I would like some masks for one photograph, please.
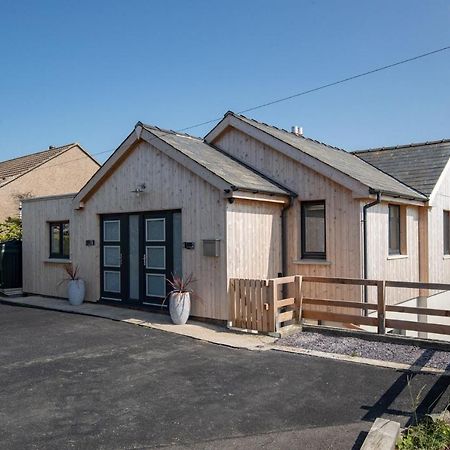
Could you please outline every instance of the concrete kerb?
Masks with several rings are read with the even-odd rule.
[[[129,310],[112,306],[108,307],[94,303],[84,303],[93,307],[100,307],[104,313],[83,311],[64,302],[57,306],[47,306],[40,304],[33,304],[32,300],[26,297],[10,299],[0,298],[0,303],[9,305],[56,311],[107,319],[166,332],[173,333],[227,347],[245,349],[253,351],[265,351],[269,350],[311,356],[392,369],[411,372],[436,374],[450,376],[450,370],[444,370],[430,367],[412,366],[408,364],[377,360],[366,358],[280,345],[276,345],[277,338],[264,335],[231,331],[217,325],[211,325],[200,322],[191,322],[185,325],[173,325],[166,316],[154,313],[142,313],[147,315],[157,317],[157,321],[126,317],[130,315]],[[362,338],[364,333],[365,338],[369,339],[375,336],[365,332],[336,329],[308,325],[303,327],[304,330],[322,332],[342,335],[342,331],[347,335]],[[412,338],[402,338],[402,343],[413,344]],[[382,337],[388,342],[392,342],[391,337]],[[423,347],[428,341],[421,340]],[[115,311],[108,313],[110,307]],[[136,310],[130,310],[137,314]],[[448,344],[445,349],[449,349]]]
[[[395,450],[397,442],[400,436],[400,423],[393,421],[380,418],[377,418],[373,424],[360,450],[376,450],[380,449],[387,450]]]
[[[426,373],[450,376],[450,370],[445,370],[431,367],[413,366],[408,364],[385,361],[334,353],[325,352],[288,346],[274,345],[271,350],[305,355],[342,361],[392,369],[409,372],[418,373]]]

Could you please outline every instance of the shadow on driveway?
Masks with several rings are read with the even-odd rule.
[[[269,448],[336,449],[358,448],[364,432],[370,428],[373,417],[378,414],[406,423],[412,411],[410,397],[405,387],[406,375],[393,370],[272,351],[260,352],[232,349],[158,331],[102,319],[42,310],[0,305],[0,357],[3,365],[0,374],[0,431],[1,447],[10,449],[39,448],[91,448],[120,449],[165,446],[176,448]],[[429,374],[416,374],[409,382],[414,393],[425,386],[423,395],[438,398],[434,410],[444,407],[449,395],[448,383],[439,383],[439,377]]]

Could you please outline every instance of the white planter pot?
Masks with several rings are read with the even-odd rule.
[[[75,306],[80,305],[83,303],[85,296],[85,284],[84,280],[79,279],[77,280],[70,280],[68,283],[68,298],[70,304]]]
[[[189,317],[191,304],[190,297],[190,293],[171,293],[169,300],[169,310],[171,318],[174,324],[181,325],[186,323]]]

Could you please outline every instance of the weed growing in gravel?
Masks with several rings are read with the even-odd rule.
[[[417,412],[418,405],[420,404],[420,399],[425,386],[420,389],[415,397],[412,392],[411,379],[408,375],[407,383],[413,412],[414,421],[415,425],[408,427],[403,433],[397,445],[397,450],[450,450],[450,424],[444,418],[449,405],[445,408],[441,417],[434,419],[430,416],[426,416],[420,421],[418,421]]]
[[[430,416],[426,416],[421,422],[416,425],[409,427],[402,437],[398,444],[398,450],[446,450],[450,449],[450,425],[442,419],[433,420]]]

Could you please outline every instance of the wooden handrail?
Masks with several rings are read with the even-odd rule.
[[[354,285],[367,286],[377,286],[378,280],[363,279],[347,278],[334,278],[330,277],[308,276],[303,276],[302,279],[305,282],[323,283],[334,284]]]
[[[288,277],[283,277],[271,279],[274,281],[275,286],[292,283],[295,281],[295,276],[286,276]]]
[[[379,304],[375,303],[365,303],[354,301],[339,300],[325,299],[319,299],[315,298],[303,297],[303,303],[305,304],[323,306],[331,306],[349,308],[356,308],[366,310],[377,310]]]
[[[431,308],[421,307],[413,307],[398,305],[387,305],[386,310],[388,311],[413,314],[426,315],[437,316],[450,317],[450,310],[435,309]]]
[[[438,283],[413,282],[404,281],[385,281],[386,286],[389,287],[405,288],[418,289],[442,290],[447,291],[445,290],[450,290],[450,284]]]
[[[302,278],[303,282],[325,283],[330,284],[358,285],[363,286],[377,286],[379,282],[384,280],[366,279],[329,277],[311,276],[303,276]],[[403,288],[418,289],[441,290],[445,291],[450,290],[450,284],[444,283],[417,282],[405,281],[385,280],[385,287],[392,287]]]

